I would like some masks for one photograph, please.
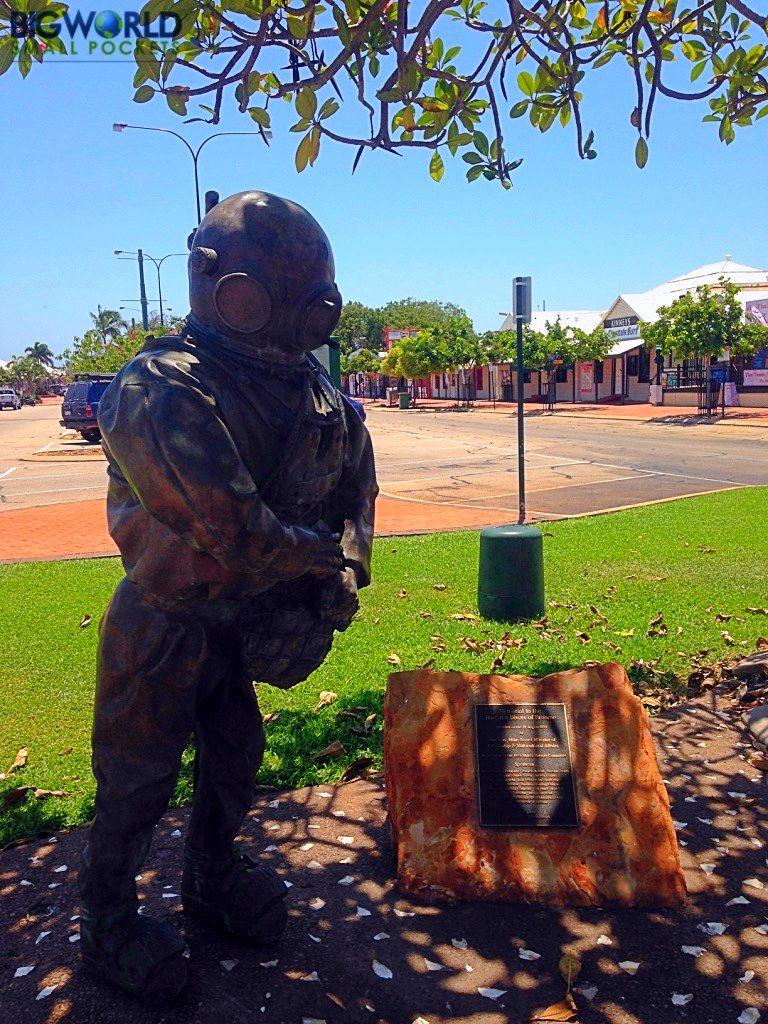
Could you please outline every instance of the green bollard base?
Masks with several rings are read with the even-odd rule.
[[[478,605],[480,613],[484,618],[503,621],[518,621],[539,618],[545,613],[543,538],[541,531],[533,527],[511,525],[486,528],[480,533],[480,554],[478,584]]]

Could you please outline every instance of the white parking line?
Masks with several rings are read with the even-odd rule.
[[[92,491],[96,490],[105,493],[105,488],[104,484],[95,484],[90,486],[50,489],[28,491],[26,492],[13,492],[12,497],[14,498],[36,495],[42,495],[75,491]]]
[[[5,471],[0,474],[0,480],[8,476],[12,473],[16,471],[19,467],[11,467]]]
[[[57,443],[57,440],[53,440],[44,446],[36,450],[35,454],[43,452],[51,448],[55,444]]]

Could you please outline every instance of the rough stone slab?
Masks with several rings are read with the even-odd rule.
[[[745,721],[750,735],[754,742],[764,748],[768,748],[768,705],[765,704],[754,707],[745,713]]]
[[[760,650],[746,657],[730,668],[731,673],[740,678],[749,678],[763,674],[768,676],[768,650]]]
[[[522,676],[485,676],[424,670],[390,675],[385,705],[385,778],[396,847],[399,884],[403,892],[428,901],[463,899],[549,904],[559,906],[677,906],[683,901],[686,891],[667,794],[658,769],[647,717],[621,665],[593,665],[536,679]],[[475,704],[537,703],[564,703],[569,721],[572,760],[582,824],[577,829],[543,828],[488,829],[479,825],[473,710]]]

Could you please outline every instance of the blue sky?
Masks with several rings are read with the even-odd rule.
[[[279,131],[268,149],[256,136],[214,139],[201,156],[201,185],[227,194],[254,187],[284,195],[306,206],[326,229],[335,250],[338,282],[344,297],[375,305],[407,296],[453,301],[467,309],[479,330],[500,326],[499,312],[509,308],[511,277],[532,274],[535,307],[605,309],[621,291],[641,291],[729,253],[740,263],[768,266],[762,198],[768,171],[768,118],[740,134],[730,148],[718,143],[715,125],[700,123],[706,108],[699,104],[658,103],[646,169],[634,167],[634,132],[628,121],[633,103],[625,79],[610,68],[586,83],[586,125],[596,130],[597,160],[580,162],[571,130],[554,128],[543,137],[522,119],[508,123],[509,154],[526,158],[509,193],[493,183],[464,181],[464,163],[447,158],[444,181],[436,185],[427,174],[428,154],[413,152],[400,159],[384,154],[366,155],[352,177],[352,150],[326,144],[315,167],[298,176],[292,159],[299,136]],[[114,120],[175,129],[195,145],[211,131],[249,131],[252,123],[230,105],[220,128],[184,124],[159,99],[143,106],[132,103],[132,61],[74,62],[61,58],[36,66],[24,82],[15,67],[0,79],[0,178],[4,200],[0,244],[4,299],[0,316],[0,360],[40,340],[59,353],[89,325],[88,313],[97,307],[138,306],[137,263],[117,260],[112,251],[142,249],[156,257],[182,251],[195,221],[191,158],[178,140],[152,132],[111,132]],[[186,311],[185,259],[171,258],[163,266],[163,299],[179,315]],[[148,265],[148,294],[156,298],[154,270]]]

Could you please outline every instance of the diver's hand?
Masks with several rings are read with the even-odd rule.
[[[359,607],[358,591],[356,577],[353,569],[346,568],[323,580],[319,585],[319,611],[322,619],[332,625],[334,629],[341,631],[345,630],[351,622]]]
[[[294,528],[299,546],[305,554],[307,563],[305,573],[322,578],[329,577],[340,572],[344,565],[344,555],[339,542],[340,538],[338,534],[319,534],[312,530],[301,528]]]

